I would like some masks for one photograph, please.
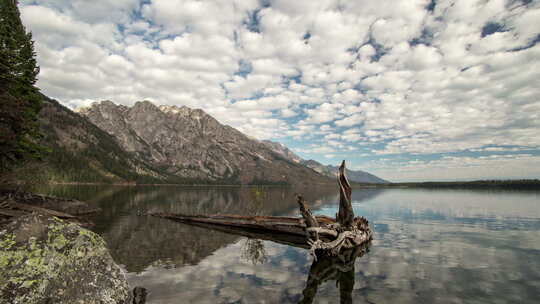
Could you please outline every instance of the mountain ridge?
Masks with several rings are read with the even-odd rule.
[[[311,169],[280,155],[261,142],[250,138],[236,129],[220,123],[214,118],[200,109],[172,106],[158,106],[149,101],[140,101],[129,107],[115,104],[110,101],[102,101],[77,111],[95,125],[115,138],[123,149],[155,167],[161,168],[168,174],[185,178],[189,180],[207,180],[214,183],[253,184],[290,184],[302,182],[315,183],[330,183],[331,180]]]
[[[123,150],[118,144],[116,139],[90,122],[84,117],[74,112],[53,99],[41,95],[43,105],[38,117],[38,123],[42,137],[39,144],[49,151],[43,155],[41,160],[28,162],[13,173],[16,180],[34,183],[137,183],[161,183],[165,181],[172,181],[172,177],[156,168],[145,163],[131,154]]]
[[[267,144],[271,148],[277,153],[281,154],[283,156],[288,158],[292,161],[302,164],[307,167],[312,169],[321,174],[331,178],[335,178],[338,173],[338,166],[324,165],[312,159],[308,160],[303,159],[297,155],[284,145],[280,143],[267,140],[264,140],[263,143]],[[370,173],[360,170],[354,170],[346,169],[346,173],[349,180],[353,182],[364,183],[376,183],[385,184],[390,182],[374,175]]]
[[[356,170],[346,169],[346,174],[349,180],[354,182],[363,183],[386,184],[390,183],[390,182],[374,175],[370,173],[360,170]],[[337,176],[339,168],[338,166],[324,165],[314,160],[310,160],[304,161],[303,164],[326,176],[333,177]]]
[[[193,109],[183,106],[159,106],[147,101],[136,102],[133,106],[118,105],[108,100],[95,103],[88,107],[72,111],[55,100],[42,95],[43,108],[39,115],[40,130],[43,135],[40,143],[52,153],[45,153],[42,161],[31,161],[15,172],[15,178],[22,181],[65,183],[166,184],[279,184],[283,185],[302,184],[306,185],[331,184],[335,182],[331,175],[317,172],[317,168],[306,166],[304,161],[281,143],[256,140],[227,125],[222,124],[201,109]]]

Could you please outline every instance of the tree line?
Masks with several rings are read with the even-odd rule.
[[[42,150],[38,142],[40,136],[37,119],[41,106],[41,97],[35,85],[39,71],[31,33],[27,32],[21,21],[17,0],[0,0],[0,7],[0,174],[8,171],[26,159],[39,157]]]

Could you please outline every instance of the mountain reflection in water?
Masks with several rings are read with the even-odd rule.
[[[137,215],[148,210],[189,214],[210,213],[277,215],[297,215],[294,193],[303,193],[315,213],[333,216],[337,210],[337,192],[335,187],[324,189],[295,189],[275,187],[130,187],[68,186],[47,188],[43,192],[86,200],[103,208],[103,213],[95,217],[95,230],[106,239],[115,260],[125,268],[131,284],[145,287],[149,290],[148,303],[300,303],[337,303],[340,298],[347,303],[416,303],[421,302],[454,303],[470,302],[483,303],[535,303],[540,285],[540,197],[538,192],[391,189],[385,190],[353,190],[353,206],[356,214],[367,217],[374,226],[375,234],[369,253],[355,260],[353,272],[345,266],[340,273],[331,271],[336,264],[322,260],[315,264],[306,250],[276,243],[188,225],[168,220]]]

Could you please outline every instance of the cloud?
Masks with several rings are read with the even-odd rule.
[[[460,180],[493,179],[495,176],[497,179],[536,178],[540,175],[540,156],[524,153],[519,154],[490,154],[478,157],[466,156],[444,156],[440,158],[432,160],[413,159],[411,160],[396,160],[388,159],[376,161],[364,164],[363,168],[368,169],[372,172],[382,177],[387,177],[391,176],[395,182],[405,181],[448,180]]]
[[[311,145],[311,147],[306,149],[298,148],[294,149],[295,152],[307,153],[320,154],[329,154],[337,151],[333,148],[329,146],[325,146]]]
[[[327,140],[336,140],[345,145],[343,151],[370,144],[375,158],[381,155],[435,155],[467,151],[480,154],[485,147],[526,147],[540,153],[540,89],[536,84],[540,76],[540,4],[536,2],[520,2],[465,0],[432,2],[427,0],[337,1],[226,1],[132,0],[110,1],[35,1],[20,4],[24,24],[33,32],[41,70],[38,85],[44,93],[72,107],[85,106],[90,102],[106,99],[128,105],[145,98],[160,104],[184,105],[203,109],[221,121],[260,139],[304,141],[309,145],[325,145]]]

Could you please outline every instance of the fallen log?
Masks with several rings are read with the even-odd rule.
[[[48,216],[52,216],[67,220],[80,225],[80,226],[87,227],[93,226],[92,223],[81,217],[64,212],[43,207],[31,205],[27,203],[22,203],[15,200],[22,200],[26,202],[34,203],[38,200],[46,201],[47,197],[28,193],[12,193],[9,192],[5,193],[0,193],[0,228],[17,218],[24,215],[32,213],[39,213]],[[64,200],[62,201],[70,202],[74,200]],[[52,198],[52,199],[56,200],[56,198]]]
[[[342,249],[351,249],[365,244],[372,240],[372,233],[367,220],[363,217],[354,217],[351,201],[351,187],[345,175],[345,162],[343,161],[340,167],[338,178],[338,184],[340,188],[340,196],[339,209],[336,219],[326,216],[314,216],[301,195],[296,198],[302,217],[256,216],[224,215],[192,215],[161,213],[148,213],[150,215],[219,230],[227,230],[233,233],[249,236],[257,235],[263,239],[273,240],[279,243],[285,243],[304,248],[309,248],[312,255],[316,258],[322,254],[328,254],[334,256],[338,255]]]
[[[16,210],[4,209],[0,209],[0,215],[2,215],[10,217],[16,217],[21,216],[26,214],[26,212]]]
[[[305,225],[302,218],[290,217],[264,216],[215,215],[186,215],[162,213],[151,213],[150,215],[177,221],[220,231],[243,235],[248,237],[266,239],[271,240],[274,233],[277,239],[285,239],[289,236],[295,241],[289,241],[292,243],[298,243],[295,246],[305,245],[303,247],[307,246]],[[328,223],[335,223],[332,218],[325,216],[317,216],[317,221]],[[336,232],[333,231],[323,231],[320,233],[324,238],[327,234],[330,239]]]
[[[45,208],[30,205],[21,203],[11,202],[9,205],[9,207],[30,212],[36,212],[41,213],[52,216],[55,216],[59,218],[66,219],[75,219],[76,217],[70,214]]]

